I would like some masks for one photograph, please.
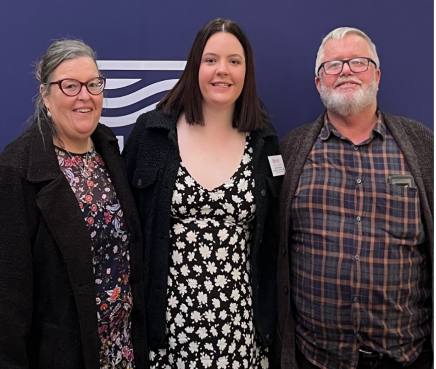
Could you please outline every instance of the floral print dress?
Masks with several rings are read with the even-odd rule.
[[[101,345],[100,354],[100,369],[115,368],[130,369],[135,368],[131,335],[131,314],[133,302],[129,279],[130,275],[129,233],[124,223],[124,216],[112,182],[103,160],[94,148],[84,154],[73,154],[55,146],[60,167],[77,199],[91,238],[96,298],[96,308],[98,320],[98,327]]]
[[[247,135],[243,158],[236,172],[226,183],[210,191],[198,184],[190,175],[181,162],[179,168],[172,200],[171,215],[171,243],[167,295],[166,327],[167,345],[166,349],[150,350],[150,367],[186,369],[199,368],[268,368],[267,350],[262,348],[256,336],[253,321],[251,290],[250,255],[250,245],[253,221],[255,217],[254,188],[255,183],[252,174],[252,149],[249,135]]]

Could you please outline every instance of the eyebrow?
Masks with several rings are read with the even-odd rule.
[[[218,54],[212,53],[211,52],[203,54],[203,58],[205,56],[218,56]],[[235,57],[244,58],[239,54],[229,54],[231,55],[227,55],[227,57]]]

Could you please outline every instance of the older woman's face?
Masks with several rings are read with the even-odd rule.
[[[87,141],[95,129],[99,121],[101,115],[103,100],[103,93],[96,95],[91,95],[87,90],[85,86],[82,86],[80,93],[73,97],[65,95],[60,89],[58,85],[52,85],[49,94],[44,96],[44,103],[49,110],[59,135],[66,148],[77,146]],[[82,82],[86,82],[100,75],[93,60],[87,57],[83,57],[62,62],[56,69],[53,75],[53,82],[64,79],[69,78]]]

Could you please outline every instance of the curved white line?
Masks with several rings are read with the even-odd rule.
[[[125,87],[133,84],[141,80],[142,79],[117,79],[113,78],[109,79],[109,77],[106,81],[106,84],[105,89],[116,89]]]
[[[109,127],[120,127],[130,125],[135,123],[137,118],[143,113],[153,110],[156,106],[158,102],[155,103],[150,105],[136,112],[127,115],[115,117],[107,117],[101,116],[100,120],[100,124],[101,122]]]
[[[186,61],[166,60],[98,60],[97,64],[100,70],[184,70],[186,65]]]
[[[169,90],[173,88],[176,83],[177,83],[178,79],[172,79],[158,82],[147,86],[139,90],[127,95],[115,98],[105,98],[104,105],[105,108],[119,108],[128,106],[140,101],[160,92]]]

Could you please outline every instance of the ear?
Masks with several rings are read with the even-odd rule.
[[[42,84],[40,84],[39,91],[42,97],[44,104],[45,105],[48,110],[49,108],[49,101],[48,97],[46,93],[46,87]]]
[[[381,70],[379,69],[377,69],[375,73],[376,73],[376,77],[377,91],[379,90],[379,84],[381,76]]]
[[[321,89],[321,81],[319,76],[316,76],[315,79],[315,84],[318,91],[319,93]]]

